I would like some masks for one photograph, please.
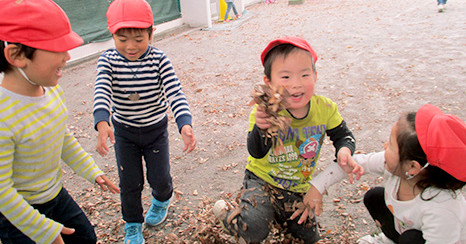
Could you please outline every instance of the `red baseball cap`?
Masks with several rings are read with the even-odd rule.
[[[50,0],[0,0],[0,40],[15,43],[20,43],[33,48],[56,52],[62,52],[70,50],[81,45],[83,41],[79,35],[72,31],[70,23],[66,14],[57,4]]]
[[[151,7],[146,0],[114,0],[109,6],[106,14],[107,18],[107,22],[110,33],[114,34],[118,29],[125,28],[147,28],[153,25],[154,21]]]
[[[437,107],[430,104],[425,104],[417,112],[415,122],[416,131],[418,139],[422,148],[426,154],[429,165],[437,166],[457,179],[466,183],[466,123],[454,115],[445,114]]]
[[[264,60],[269,51],[273,48],[279,45],[284,44],[290,44],[307,51],[310,52],[314,62],[317,62],[317,55],[315,52],[306,40],[300,37],[289,36],[285,36],[285,37],[280,38],[273,41],[268,44],[261,54],[261,57],[262,65],[264,65]]]

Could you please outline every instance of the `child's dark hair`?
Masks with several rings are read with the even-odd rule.
[[[11,66],[8,62],[5,57],[4,50],[6,46],[6,43],[2,40],[0,40],[0,73],[5,73],[12,70]],[[7,43],[16,45],[20,47],[19,52],[15,55],[19,55],[24,52],[25,57],[31,60],[36,49],[19,43]]]
[[[153,26],[151,26],[147,28],[121,28],[116,31],[115,34],[119,34],[119,32],[123,31],[138,32],[143,31],[147,31],[149,35],[150,38],[153,32]]]
[[[266,55],[264,59],[264,72],[265,76],[269,79],[271,79],[271,72],[272,64],[275,59],[280,56],[282,56],[285,58],[293,51],[297,49],[306,51],[302,49],[291,44],[281,44],[271,49]],[[309,54],[310,58],[311,56],[312,64],[312,68],[314,72],[316,72],[315,61],[310,53]]]
[[[400,163],[407,162],[413,160],[417,161],[421,166],[425,166],[427,163],[427,157],[422,148],[418,140],[415,125],[416,112],[411,112],[400,118],[398,125],[397,141],[399,149],[399,157]],[[422,198],[422,194],[424,190],[430,187],[435,187],[441,189],[451,190],[453,192],[462,188],[466,183],[458,180],[440,168],[435,166],[429,165],[423,171],[419,173],[420,180],[415,185],[421,189],[421,198],[427,200]]]

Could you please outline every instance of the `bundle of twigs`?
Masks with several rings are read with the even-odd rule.
[[[282,86],[277,88],[266,85],[260,85],[255,87],[254,91],[252,93],[253,100],[250,105],[256,104],[266,113],[270,116],[268,120],[271,124],[271,127],[264,131],[264,135],[268,138],[272,139],[277,138],[274,142],[275,147],[277,140],[283,147],[282,141],[277,137],[279,129],[280,130],[284,131],[289,125],[292,119],[279,114],[280,111],[286,109],[286,99],[289,95],[286,89]]]

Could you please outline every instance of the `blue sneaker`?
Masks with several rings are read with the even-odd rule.
[[[169,200],[162,202],[159,201],[154,198],[152,200],[152,204],[146,215],[145,220],[146,223],[152,226],[155,226],[160,224],[166,219],[168,212],[169,204]]]
[[[142,233],[142,223],[126,223],[125,225],[125,229],[124,229],[126,233],[124,240],[124,243],[127,244],[144,244],[145,241],[144,240]]]

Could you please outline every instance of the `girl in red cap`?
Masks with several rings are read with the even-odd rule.
[[[364,203],[372,217],[383,232],[374,236],[369,235],[361,238],[357,243],[440,243],[445,244],[466,243],[466,201],[460,190],[464,187],[466,180],[466,124],[456,116],[444,114],[440,109],[427,103],[415,113],[409,113],[401,117],[392,128],[389,140],[384,146],[385,152],[373,153],[365,155],[355,155],[354,158],[366,171],[383,175],[386,180],[385,187],[374,187],[364,195]],[[316,199],[322,199],[322,195],[329,186],[344,178],[346,173],[338,165],[331,165],[311,181],[313,194]],[[314,205],[315,211],[318,215],[323,211],[320,205]]]
[[[85,152],[71,132],[67,130],[65,122],[67,118],[62,89],[57,83],[62,74],[62,70],[70,56],[68,51],[82,44],[82,39],[72,31],[67,16],[59,6],[50,0],[26,0],[20,1],[0,0],[0,70],[4,75],[0,88],[0,237],[2,244],[15,243],[89,243],[96,243],[97,239],[93,227],[83,212],[62,185],[62,170],[60,164],[62,160],[79,175],[91,182],[97,182],[104,190],[108,189],[114,193],[119,192],[118,188],[103,174],[89,154]]]

